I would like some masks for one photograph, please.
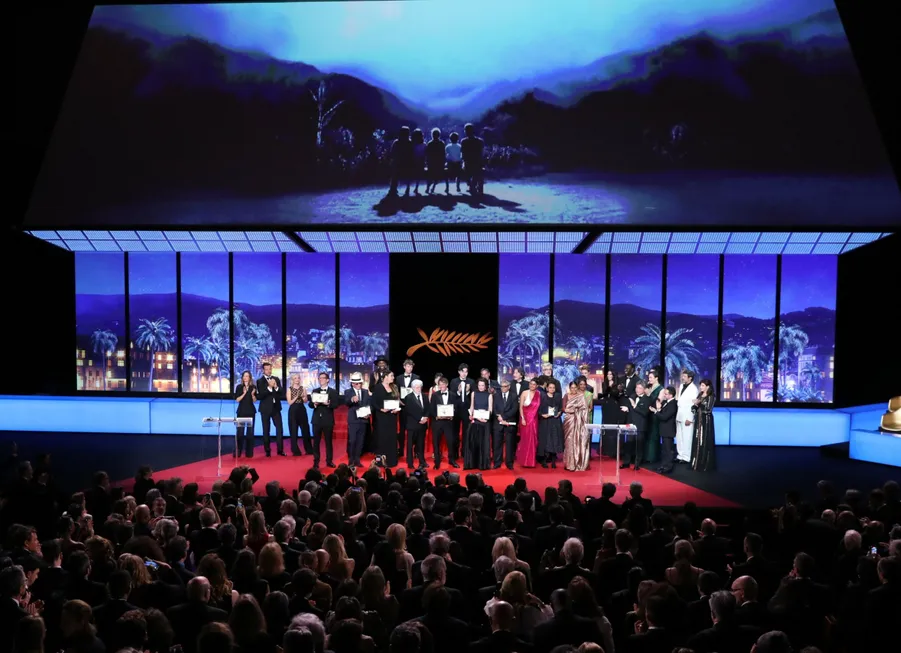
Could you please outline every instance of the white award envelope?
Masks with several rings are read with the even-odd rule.
[[[312,399],[314,404],[324,404],[329,401],[329,397],[327,392],[316,391],[312,393]]]
[[[356,414],[358,418],[365,418],[370,417],[371,413],[371,406],[363,406],[365,407],[360,407],[356,409]]]
[[[547,414],[548,417],[554,417],[555,415],[555,408],[553,407],[548,407]]]
[[[442,418],[450,418],[454,417],[454,408],[453,404],[448,404],[446,405],[438,403],[437,408],[437,417]]]
[[[474,419],[488,420],[490,416],[489,410],[474,410]]]
[[[413,389],[411,388],[401,386],[400,389],[400,398],[403,399],[413,392]]]
[[[384,403],[383,408],[389,411],[400,410],[400,404],[399,400],[390,399],[392,400],[385,400]]]

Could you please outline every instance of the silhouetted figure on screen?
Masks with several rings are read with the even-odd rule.
[[[481,195],[484,190],[483,160],[484,152],[484,141],[476,135],[474,125],[468,122],[464,128],[465,136],[461,142],[463,165],[468,181],[471,195]]]
[[[414,153],[411,138],[410,128],[405,126],[400,128],[398,137],[391,146],[392,177],[389,191],[389,195],[396,196],[398,192],[398,187],[400,183],[406,182],[405,196],[409,196],[410,192],[411,179],[413,174]]]

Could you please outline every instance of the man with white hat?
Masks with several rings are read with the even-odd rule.
[[[349,407],[347,416],[348,432],[347,451],[349,464],[353,466],[360,466],[364,440],[370,423],[371,397],[369,390],[363,387],[363,375],[359,372],[355,372],[350,375],[351,388],[344,392],[344,403]]]

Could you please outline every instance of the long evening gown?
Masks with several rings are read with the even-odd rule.
[[[590,433],[587,427],[587,419],[588,415],[586,398],[582,392],[575,394],[568,394],[565,401],[563,428],[564,446],[563,459],[565,469],[569,471],[584,471],[588,469],[590,456]]]
[[[478,469],[485,470],[490,469],[490,438],[489,423],[482,423],[473,419],[468,430],[464,446],[464,469]],[[477,391],[473,393],[473,410],[489,410],[489,392]]]
[[[520,440],[517,448],[516,457],[517,462],[524,467],[531,468],[536,467],[536,454],[538,443],[538,413],[541,395],[537,391],[532,394],[531,399],[527,398],[530,391],[526,390],[523,394],[527,396],[522,405],[522,411],[523,419],[520,423],[518,431]]]
[[[650,419],[650,426],[648,430],[647,439],[645,449],[645,463],[654,463],[658,461],[660,456],[660,441],[659,422],[651,414]],[[656,407],[656,402],[663,386],[658,384],[649,394],[650,402],[650,406]]]
[[[556,392],[553,396],[543,395],[540,408],[540,415],[547,415],[549,407],[554,407],[554,416],[549,418],[540,417],[538,437],[539,444],[538,453],[551,460],[555,459],[556,455],[563,451],[563,430],[560,418],[562,411],[562,397]]]
[[[397,452],[398,424],[399,414],[380,412],[384,405],[385,400],[398,399],[400,393],[390,392],[385,389],[383,384],[379,384],[373,388],[371,404],[374,421],[373,450],[377,454],[384,455],[386,467],[394,467],[398,465]]]
[[[715,471],[715,436],[713,410],[716,401],[712,395],[700,397],[700,403],[691,408],[694,415],[694,429],[692,445],[691,466],[695,471]]]

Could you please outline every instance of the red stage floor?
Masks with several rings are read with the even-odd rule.
[[[548,486],[555,485],[563,477],[571,479],[577,496],[599,496],[602,483],[616,481],[616,466],[614,460],[605,458],[602,462],[595,458],[588,472],[567,472],[560,465],[556,470],[539,468],[525,469],[516,465],[512,471],[505,468],[483,472],[484,480],[499,493],[518,476],[524,477],[531,488],[541,491]],[[701,507],[732,508],[740,505],[715,495],[647,470],[637,472],[627,469],[621,471],[621,486],[617,497],[625,498],[630,483],[636,479],[644,485],[644,496],[661,506],[680,506],[690,501]],[[222,477],[226,479],[232,467],[246,462],[256,468],[261,478],[258,484],[262,494],[262,485],[271,480],[278,480],[287,491],[293,490],[312,464],[312,456],[265,457],[261,446],[256,448],[252,459],[234,459],[230,453],[222,455]],[[202,492],[208,492],[217,477],[217,458],[213,457],[185,465],[155,471],[154,476],[159,479],[179,477],[186,482],[197,482]],[[336,453],[345,451],[345,441],[336,439],[334,448]],[[335,463],[347,462],[345,454],[336,457]],[[464,473],[463,469],[453,470],[445,464],[441,468]],[[364,456],[363,461],[366,465],[373,456]],[[323,473],[329,473],[330,469],[322,466]],[[133,480],[122,483],[128,488]],[[436,473],[429,468],[430,477]]]

